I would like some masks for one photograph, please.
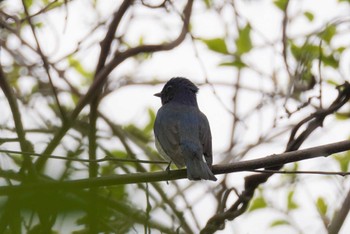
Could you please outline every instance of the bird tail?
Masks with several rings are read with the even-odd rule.
[[[208,165],[203,161],[202,157],[185,157],[185,162],[187,170],[187,176],[189,180],[201,180],[201,179],[205,180],[209,180],[216,181],[217,179],[212,172]]]

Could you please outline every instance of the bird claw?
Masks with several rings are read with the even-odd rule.
[[[167,167],[166,166],[166,170],[169,174],[170,171],[170,167],[172,162],[170,161]]]

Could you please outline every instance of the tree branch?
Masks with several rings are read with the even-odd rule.
[[[25,133],[21,118],[21,113],[20,113],[17,101],[12,89],[11,88],[6,79],[4,72],[3,72],[1,64],[0,65],[0,86],[4,93],[6,97],[10,107],[13,117],[15,128],[18,138],[21,150],[25,152],[29,152],[33,151],[31,145],[29,144],[31,143],[26,140]],[[27,168],[28,169],[32,164],[31,160],[29,156],[24,156],[23,154],[24,162],[22,169]]]
[[[106,186],[129,184],[137,183],[152,182],[168,181],[188,178],[186,177],[186,169],[182,169],[178,170],[173,170],[169,172],[165,171],[161,172],[150,172],[116,175],[105,177],[101,177],[68,181],[60,182],[44,182],[35,184],[31,184],[8,186],[0,186],[0,195],[8,195],[11,193],[16,193],[36,189],[50,190],[54,189],[61,190],[70,190]],[[350,150],[350,141],[349,140],[333,143],[301,150],[266,156],[258,159],[242,161],[223,165],[213,165],[213,174],[224,174],[245,171],[249,171],[261,168],[279,166],[289,163],[320,157],[326,157],[332,154]]]
[[[328,228],[328,234],[338,234],[349,212],[350,206],[350,191],[348,191],[347,195],[344,201],[341,206],[340,210],[336,211],[333,218]]]

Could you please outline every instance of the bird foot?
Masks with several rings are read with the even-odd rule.
[[[169,174],[170,171],[170,167],[172,162],[170,161],[167,167],[166,166],[166,170]]]

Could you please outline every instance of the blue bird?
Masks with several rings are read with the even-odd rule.
[[[177,77],[171,79],[166,83],[161,92],[153,95],[161,98],[162,106],[158,111],[155,121],[154,128],[156,147],[162,157],[173,163],[179,168],[186,166],[187,170],[187,176],[189,180],[200,180],[200,179],[217,181],[217,179],[211,171],[212,163],[212,150],[211,133],[209,123],[206,117],[199,109],[196,96],[198,89],[191,81],[185,78]]]

